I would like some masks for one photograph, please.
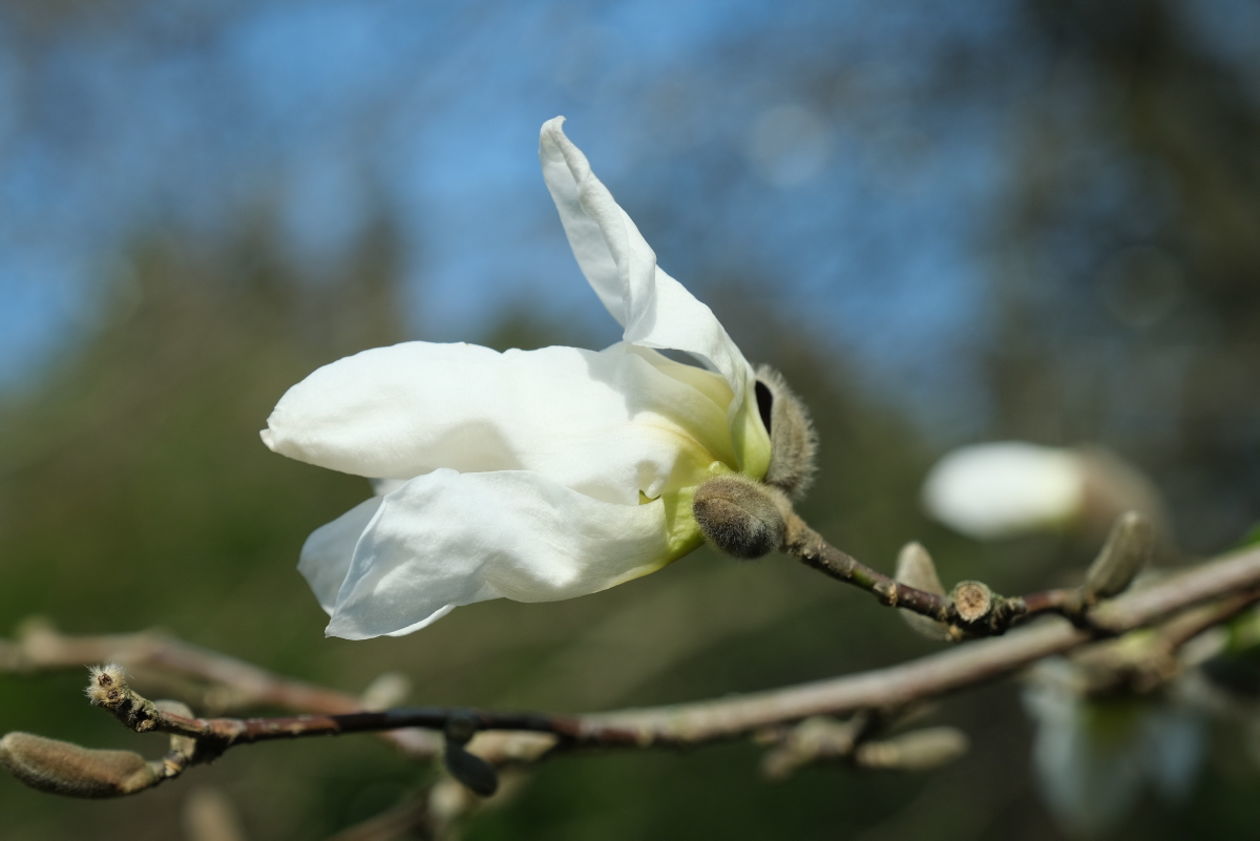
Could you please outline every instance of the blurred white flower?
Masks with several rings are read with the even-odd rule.
[[[1071,451],[1012,441],[979,444],[960,448],[949,453],[934,466],[925,481],[922,494],[925,507],[933,517],[961,532],[980,539],[1005,537],[1064,523],[1078,512],[1084,503],[1086,487],[1085,472],[1076,454]]]
[[[1164,799],[1185,799],[1201,765],[1206,724],[1202,714],[1166,697],[1117,694],[1092,698],[1086,688],[1087,679],[1079,667],[1065,659],[1049,659],[1033,669],[1023,692],[1024,705],[1036,727],[1033,762],[1040,793],[1060,826],[1077,836],[1094,837],[1115,828],[1132,810],[1144,788],[1151,787]]]
[[[623,341],[601,351],[562,347],[500,352],[474,345],[413,342],[365,351],[320,368],[287,392],[272,412],[261,438],[273,451],[319,466],[379,479],[376,495],[312,534],[303,546],[300,568],[331,619],[327,634],[353,639],[418,631],[457,606],[499,597],[534,603],[589,594],[657,570],[702,543],[690,506],[696,487],[710,477],[737,472],[760,480],[770,463],[770,442],[754,396],[754,372],[711,311],[656,265],[655,255],[632,221],[592,172],[583,153],[564,135],[560,117],[543,124],[539,148],[543,173],[575,256],[588,281],[623,330]],[[704,369],[669,360],[656,349],[685,351],[704,365]]]
[[[929,514],[958,531],[983,541],[1063,528],[1091,541],[1101,539],[1109,532],[1117,517],[1130,510],[1142,513],[1155,530],[1160,551],[1170,551],[1173,545],[1167,514],[1158,489],[1145,474],[1110,451],[1096,446],[1057,448],[1016,441],[1004,441],[965,446],[948,453],[931,469],[922,489],[922,501]]]

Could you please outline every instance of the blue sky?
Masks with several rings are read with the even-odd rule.
[[[674,275],[712,299],[704,278],[734,266],[764,278],[764,294],[789,303],[809,330],[853,357],[872,379],[905,380],[932,362],[931,384],[952,390],[965,384],[966,373],[938,363],[984,330],[989,230],[1013,165],[1011,129],[1037,83],[1010,4],[963,4],[840,2],[488,2],[457,4],[328,0],[221,3],[171,1],[85,7],[55,26],[37,27],[17,13],[1,11],[0,82],[0,173],[0,386],[30,381],[53,352],[91,324],[104,278],[127,270],[118,260],[128,237],[156,228],[189,237],[220,237],[262,199],[276,204],[291,257],[315,283],[335,277],[337,260],[377,208],[386,209],[404,239],[412,332],[434,341],[463,339],[492,319],[500,302],[533,301],[562,316],[604,323],[598,304],[581,282],[539,176],[535,152],[539,124],[558,113]]]

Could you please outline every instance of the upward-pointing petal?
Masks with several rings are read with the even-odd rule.
[[[563,116],[544,123],[540,138],[540,154],[545,182],[552,196],[576,258],[587,279],[613,317],[624,327],[624,341],[649,347],[680,350],[692,354],[726,378],[735,395],[734,412],[740,408],[753,377],[751,367],[710,309],[656,265],[656,256],[631,219],[591,170],[587,157],[563,134]]]

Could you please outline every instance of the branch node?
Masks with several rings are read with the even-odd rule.
[[[991,589],[985,583],[978,581],[969,580],[960,582],[954,587],[951,596],[955,611],[962,622],[967,625],[975,624],[986,618],[994,610],[995,598]]]
[[[483,797],[489,797],[497,791],[499,783],[497,772],[489,762],[467,750],[466,746],[477,732],[480,726],[479,718],[474,711],[461,709],[450,712],[444,723],[445,747],[443,754],[444,765],[453,778],[473,792]]]
[[[474,711],[466,709],[458,709],[450,712],[447,716],[444,723],[443,732],[448,744],[466,745],[476,734],[480,727],[479,717]]]

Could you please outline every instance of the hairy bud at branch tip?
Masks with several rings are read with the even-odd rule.
[[[783,492],[739,475],[730,475],[710,479],[697,489],[693,503],[693,513],[702,532],[718,549],[740,558],[756,558],[778,549],[783,543],[790,506]]]

